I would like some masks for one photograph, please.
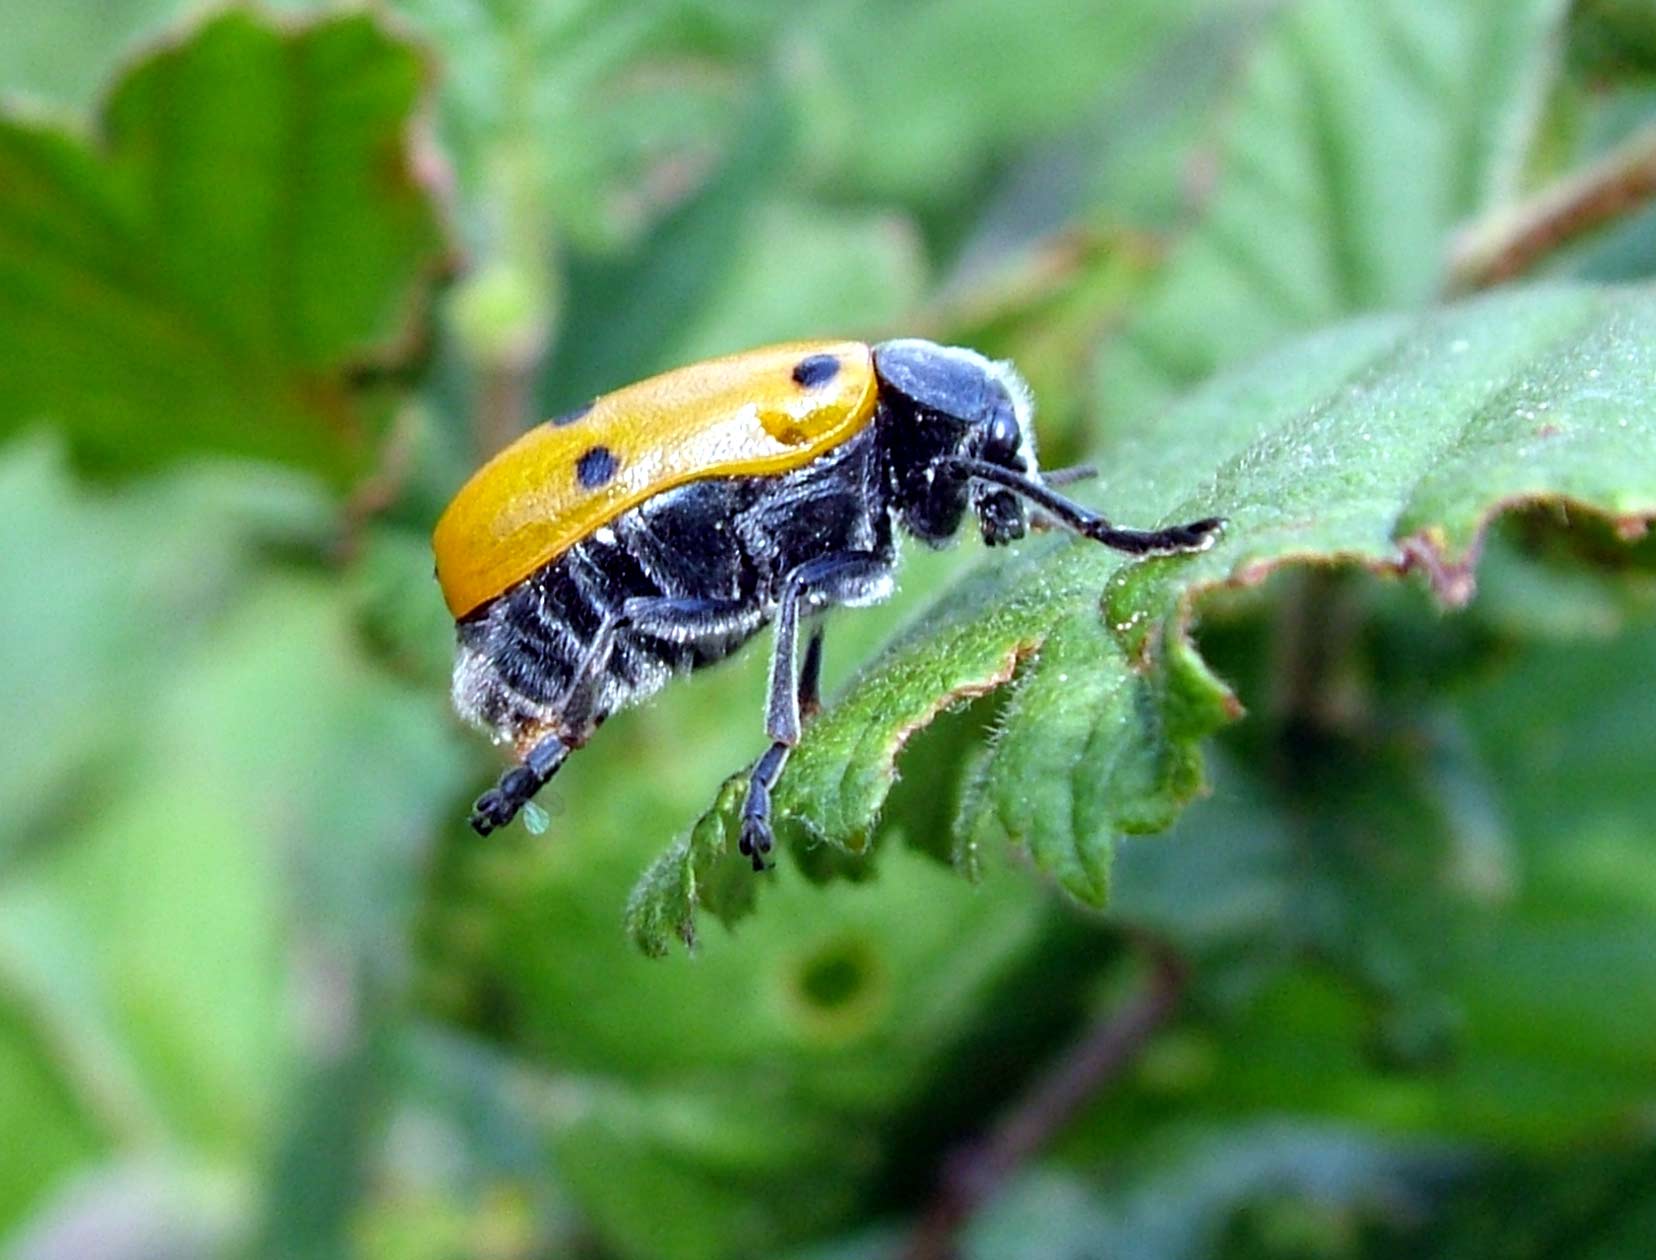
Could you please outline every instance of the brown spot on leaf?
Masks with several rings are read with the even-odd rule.
[[[1401,573],[1418,572],[1424,574],[1435,596],[1448,607],[1459,608],[1469,603],[1475,591],[1474,569],[1478,548],[1473,548],[1461,561],[1451,562],[1445,559],[1443,540],[1435,531],[1425,530],[1402,540],[1400,545],[1403,561],[1399,568]]]

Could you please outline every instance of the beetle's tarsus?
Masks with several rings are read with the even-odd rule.
[[[755,872],[767,870],[766,856],[773,850],[774,840],[768,820],[752,815],[744,815],[738,848],[742,855],[750,858]]]
[[[788,750],[786,745],[774,744],[756,764],[750,777],[747,795],[742,808],[741,828],[738,849],[742,855],[750,858],[755,872],[767,869],[765,858],[774,848],[774,834],[770,823],[771,803],[771,789],[779,775]]]
[[[519,806],[511,802],[499,787],[483,793],[476,801],[469,819],[470,826],[479,836],[487,836],[493,831],[508,824],[517,813]]]
[[[524,805],[535,795],[558,770],[570,752],[570,746],[555,734],[546,734],[527,754],[522,764],[514,766],[503,773],[494,788],[486,792],[475,801],[469,823],[480,836],[486,836],[511,822]]]
[[[1226,522],[1223,518],[1214,517],[1152,531],[1138,531],[1117,528],[1103,522],[1085,531],[1089,537],[1114,548],[1136,554],[1157,555],[1180,554],[1204,551],[1212,547],[1219,537]]]

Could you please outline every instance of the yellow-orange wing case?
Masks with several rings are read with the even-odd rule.
[[[494,457],[465,484],[440,518],[433,537],[439,583],[450,611],[458,619],[496,597],[620,514],[663,491],[694,480],[733,475],[774,475],[798,468],[854,435],[868,423],[875,408],[876,386],[870,346],[855,342],[814,341],[783,344],[690,365],[604,395],[586,409],[536,427]]]

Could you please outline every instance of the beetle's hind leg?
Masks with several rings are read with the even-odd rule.
[[[503,773],[496,786],[477,799],[469,823],[482,836],[509,823],[521,809],[557,772],[571,752],[585,744],[605,715],[598,711],[599,690],[620,632],[629,627],[672,640],[689,642],[732,632],[752,623],[748,605],[735,600],[659,597],[631,598],[618,610],[605,617],[587,647],[562,698],[555,707],[559,717],[559,729],[548,733],[534,743],[520,764]]]
[[[469,822],[477,834],[486,836],[494,830],[507,824],[559,769],[573,750],[556,733],[546,735],[533,746],[520,764],[503,773],[496,786],[477,798]]]
[[[891,559],[874,552],[850,552],[805,562],[788,575],[778,609],[770,677],[766,730],[773,743],[753,766],[742,811],[739,851],[751,859],[755,871],[765,870],[765,857],[775,845],[771,824],[771,793],[801,733],[802,718],[815,713],[820,706],[819,694],[823,628],[814,627],[802,667],[795,670],[801,607],[876,601],[884,595],[891,571]]]
[[[531,748],[520,764],[504,772],[495,787],[476,799],[469,823],[483,837],[510,822],[527,802],[549,781],[574,749],[585,744],[596,725],[594,706],[598,683],[608,665],[616,635],[627,620],[624,610],[607,614],[589,642],[559,702],[554,707],[559,717],[559,728],[544,735]]]

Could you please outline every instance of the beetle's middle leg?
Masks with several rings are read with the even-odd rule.
[[[891,573],[891,559],[875,552],[848,552],[804,562],[787,576],[778,608],[768,694],[766,732],[773,742],[753,767],[743,808],[739,851],[750,858],[756,871],[764,869],[764,857],[774,846],[770,820],[772,791],[801,733],[802,717],[815,711],[819,703],[822,626],[815,627],[807,649],[803,668],[795,670],[801,608],[870,601],[883,595]]]
[[[804,661],[800,668],[799,680],[796,692],[801,721],[814,717],[821,710],[820,681],[823,649],[824,625],[819,621],[813,628],[807,647]]]
[[[672,641],[689,642],[728,633],[753,617],[747,605],[737,600],[660,597],[640,597],[627,600],[620,609],[607,614],[588,644],[560,701],[554,707],[560,718],[558,729],[547,733],[530,748],[520,764],[504,772],[495,786],[477,799],[469,822],[481,836],[507,824],[561,767],[571,752],[587,743],[600,720],[596,707],[600,686],[620,632],[629,627]]]

